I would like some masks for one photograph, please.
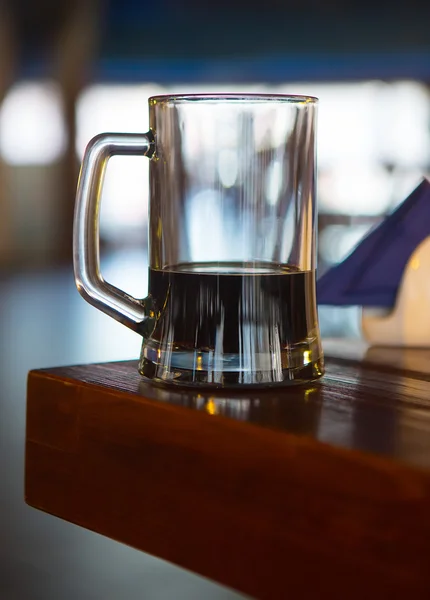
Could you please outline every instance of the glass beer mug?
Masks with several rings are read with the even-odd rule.
[[[143,339],[139,370],[146,380],[178,385],[231,386],[275,386],[309,381],[322,376],[324,369],[317,313],[315,285],[315,230],[316,226],[315,169],[315,126],[317,98],[300,96],[219,94],[160,96],[149,98],[150,130],[144,134],[107,133],[98,135],[89,143],[84,156],[78,185],[74,229],[74,266],[77,289],[87,301],[141,335]],[[143,155],[148,157],[150,174],[149,229],[149,290],[146,299],[137,299],[105,281],[100,273],[98,219],[103,176],[109,159],[114,155]]]

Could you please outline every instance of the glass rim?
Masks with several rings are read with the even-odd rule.
[[[292,104],[317,104],[320,100],[316,97],[307,95],[285,94],[255,93],[195,93],[185,94],[165,94],[152,96],[148,99],[149,105],[155,105],[158,103],[176,103],[199,102],[208,102],[229,101],[238,103],[247,101],[262,102],[268,102]]]

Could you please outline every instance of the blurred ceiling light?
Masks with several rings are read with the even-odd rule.
[[[66,144],[66,131],[63,114],[61,96],[58,86],[49,82],[21,82],[11,88],[0,107],[0,154],[4,161],[12,165],[38,165],[49,164],[59,159],[64,152]]]

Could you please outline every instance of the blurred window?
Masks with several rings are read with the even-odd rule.
[[[348,219],[368,219],[368,223],[360,223],[365,227],[371,226],[375,220],[393,209],[419,182],[421,177],[430,171],[430,99],[427,87],[418,81],[365,81],[350,83],[291,83],[280,85],[265,85],[256,83],[252,85],[181,85],[163,86],[156,84],[93,84],[83,91],[77,103],[77,124],[76,151],[80,160],[89,138],[102,131],[146,131],[148,127],[147,98],[156,94],[207,92],[245,92],[310,94],[320,97],[318,129],[319,208],[325,226],[339,224],[337,218],[341,215],[347,220],[341,224],[348,228]],[[8,163],[14,165],[45,165],[57,161],[64,152],[66,137],[60,93],[52,82],[21,82],[11,89],[0,107],[0,155]],[[108,242],[141,243],[146,231],[148,196],[148,163],[144,158],[116,157],[111,161],[104,186],[101,219],[101,233]],[[321,259],[329,264],[341,259],[351,240],[356,238],[357,231],[342,237],[344,241],[327,251],[329,240],[333,239],[333,230],[320,238],[326,240],[321,248]],[[217,165],[220,176],[226,187],[235,184],[237,166],[227,150]],[[276,192],[278,174],[274,166],[268,192]],[[202,128],[211,124],[200,124],[194,131],[196,138],[200,137]],[[255,122],[257,139],[260,124]]]

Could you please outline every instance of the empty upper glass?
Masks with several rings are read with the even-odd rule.
[[[91,141],[84,156],[77,195],[74,232],[75,277],[79,291],[91,303],[142,335],[143,340],[139,371],[148,380],[173,384],[217,386],[270,386],[308,381],[323,375],[323,362],[318,323],[315,290],[316,163],[315,158],[315,125],[317,102],[316,98],[300,96],[219,94],[202,95],[158,96],[149,99],[150,131],[145,134],[101,134]],[[98,214],[103,176],[108,159],[115,154],[143,154],[150,158],[149,245],[149,294],[144,300],[135,299],[103,280],[99,266]]]

